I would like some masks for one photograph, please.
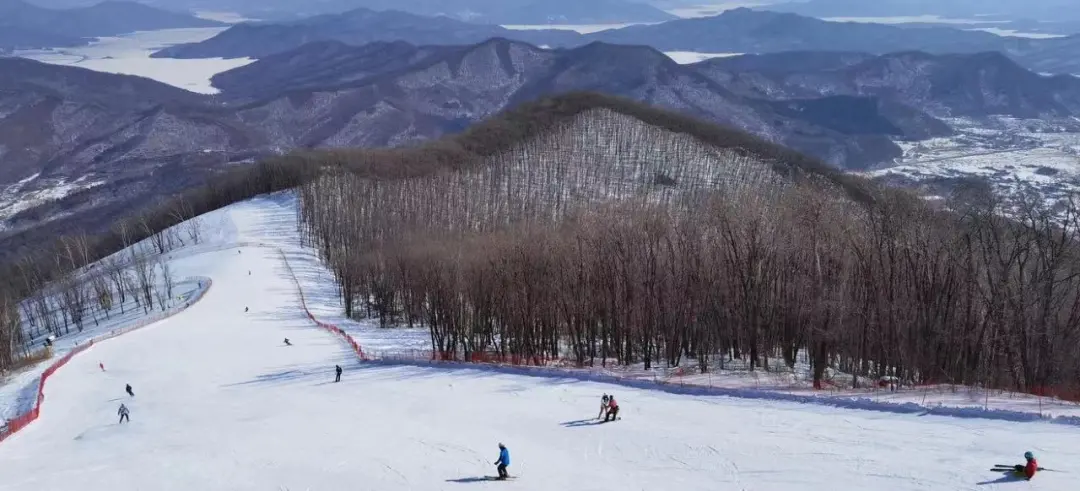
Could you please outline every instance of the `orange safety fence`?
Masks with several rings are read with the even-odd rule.
[[[200,281],[200,288],[195,295],[181,306],[149,316],[132,325],[92,338],[86,342],[74,348],[44,370],[39,378],[37,396],[31,409],[9,420],[0,429],[0,442],[5,440],[27,426],[38,418],[45,398],[44,390],[47,381],[57,370],[65,365],[77,354],[89,349],[94,344],[138,329],[165,319],[183,311],[201,299],[210,288],[212,284],[212,279],[204,277],[191,277],[183,281]],[[202,288],[202,282],[207,286]]]

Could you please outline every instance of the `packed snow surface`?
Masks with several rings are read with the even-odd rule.
[[[96,344],[50,378],[40,419],[0,445],[0,490],[345,490],[563,489],[796,490],[1074,490],[1076,477],[1068,472],[1044,472],[1030,482],[1013,482],[988,471],[993,464],[1016,463],[1024,450],[1035,451],[1044,467],[1066,470],[1080,458],[1080,427],[1042,422],[1029,423],[844,409],[816,404],[673,393],[557,377],[536,377],[475,368],[388,366],[358,362],[345,343],[314,326],[301,312],[295,285],[276,246],[284,250],[303,287],[325,277],[314,265],[305,265],[295,235],[294,203],[286,194],[236,205],[205,219],[219,226],[218,240],[234,240],[243,246],[173,255],[177,274],[210,276],[215,282],[202,300],[169,320]],[[498,441],[510,447],[514,482],[485,483],[493,475]],[[595,422],[601,393],[617,396],[624,419],[604,424]],[[118,424],[117,409],[122,402],[131,409],[131,423]],[[349,332],[365,343],[376,329],[357,327]],[[333,383],[334,364],[346,369],[341,383]],[[294,235],[278,234],[276,244],[262,239],[291,228]],[[124,384],[132,384],[135,397],[124,394]],[[316,292],[313,303],[330,301]]]

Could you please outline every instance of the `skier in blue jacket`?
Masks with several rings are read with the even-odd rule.
[[[508,450],[503,443],[499,443],[500,452],[498,460],[494,463],[498,466],[497,470],[499,475],[498,480],[506,480],[509,476],[506,469],[510,464],[510,456]]]

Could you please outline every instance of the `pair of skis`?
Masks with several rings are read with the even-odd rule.
[[[995,472],[1016,472],[1017,470],[1016,465],[997,464],[989,470]],[[1053,469],[1049,469],[1042,467],[1038,467],[1037,470],[1041,472],[1043,471],[1056,472],[1061,472]]]

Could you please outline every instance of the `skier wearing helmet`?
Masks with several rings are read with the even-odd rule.
[[[602,402],[600,408],[600,412],[598,415],[598,419],[603,418],[608,409],[609,397],[605,392],[602,397]]]
[[[1014,466],[1016,474],[1024,476],[1028,481],[1035,475],[1039,468],[1034,455],[1031,451],[1027,451],[1024,455],[1027,464],[1019,465],[1020,464]]]
[[[508,450],[502,442],[497,445],[500,449],[499,458],[495,463],[498,467],[497,468],[499,475],[497,479],[504,480],[509,477],[508,473],[506,469],[510,464],[510,458]]]

